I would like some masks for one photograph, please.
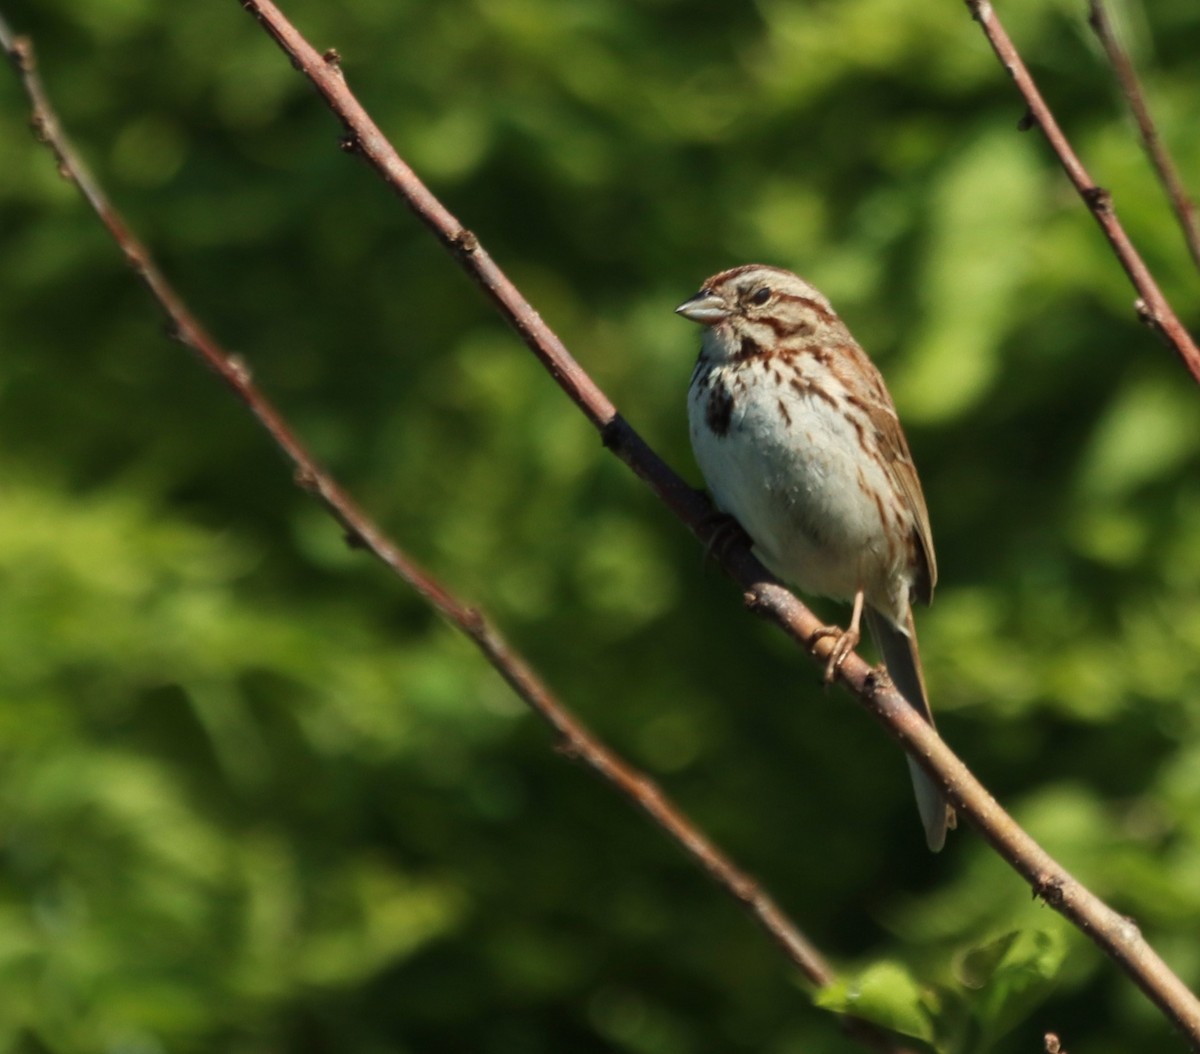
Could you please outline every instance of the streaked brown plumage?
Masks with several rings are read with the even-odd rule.
[[[894,683],[909,702],[932,724],[912,619],[911,601],[931,602],[937,573],[928,514],[908,445],[882,377],[821,293],[793,273],[764,265],[745,265],[711,277],[677,312],[705,326],[702,348],[689,388],[689,424],[695,455],[718,507],[735,517],[751,538],[758,556],[776,575],[804,591],[854,603],[849,629],[828,628],[839,638],[830,661],[829,675],[858,642],[863,613]],[[925,772],[909,761],[929,848],[939,850],[955,815]]]

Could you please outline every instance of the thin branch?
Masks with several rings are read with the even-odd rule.
[[[1151,326],[1177,355],[1194,379],[1200,384],[1200,350],[1176,315],[1115,215],[1111,194],[1094,182],[1066,138],[1014,45],[1001,24],[989,0],[965,0],[1002,64],[1012,77],[1029,110],[1023,128],[1031,121],[1040,127],[1070,180],[1097,221],[1138,294],[1135,308],[1141,320]]]
[[[714,528],[708,499],[684,484],[623,419],[470,233],[440,204],[390,146],[345,85],[334,53],[318,54],[268,0],[241,0],[318,90],[349,131],[345,144],[372,164],[485,291],[511,325],[598,430],[607,445],[667,504],[702,541],[710,541]],[[950,799],[1044,901],[1077,926],[1118,963],[1191,1042],[1200,1049],[1200,1004],[1143,939],[1135,925],[1097,899],[1021,830],[931,728],[883,676],[853,654],[841,666],[838,677],[864,706],[946,790]],[[822,624],[798,599],[775,581],[744,545],[733,543],[719,553],[722,566],[744,589],[747,606],[773,621],[823,665],[833,644],[816,633]],[[346,526],[366,544],[382,543],[373,529],[365,530],[350,522]],[[302,465],[298,477],[328,503],[328,494]],[[234,363],[221,375],[230,383],[245,372]],[[466,608],[467,626],[480,617]]]
[[[1200,227],[1194,205],[1180,177],[1171,155],[1162,141],[1149,110],[1137,72],[1129,55],[1120,42],[1103,0],[1089,0],[1088,22],[1098,37],[1117,78],[1126,101],[1135,119],[1144,147],[1174,211],[1193,262],[1200,268]]]
[[[316,89],[346,129],[343,145],[363,156],[451,253],[469,276],[479,284],[511,326],[598,430],[604,441],[704,543],[711,543],[716,528],[709,500],[686,485],[641,438],[600,391],[471,233],[443,206],[400,157],[346,85],[335,53],[318,54],[270,0],[240,0]],[[1031,886],[1035,894],[1066,917],[1116,961],[1192,1043],[1200,1050],[1200,1002],[1151,948],[1131,921],[1119,915],[1083,886],[1026,834],[887,680],[854,654],[841,665],[838,676],[858,700],[947,792],[949,799]],[[739,540],[719,550],[720,564],[743,589],[747,605],[779,626],[824,666],[834,641],[817,633],[823,624],[797,598],[778,583]],[[1146,273],[1146,295],[1154,297],[1152,317],[1161,320],[1160,331],[1169,331],[1174,315]],[[1200,377],[1200,357],[1194,359]]]
[[[640,809],[691,857],[711,879],[742,905],[815,988],[826,988],[836,980],[835,972],[821,953],[752,877],[735,865],[662,791],[653,780],[610,749],[559,701],[528,663],[505,640],[478,608],[466,604],[394,544],[319,464],[279,412],[254,383],[243,361],[219,347],[167,281],[146,247],[135,236],[86,169],[61,128],[37,72],[32,44],[26,37],[16,37],[0,15],[0,41],[27,92],[35,135],[53,151],[60,174],[76,184],[165,315],[173,336],[213,370],[245,404],[292,463],[297,484],[315,496],[346,531],[348,540],[376,557],[473,642],[513,691],[555,731],[558,752],[583,763]],[[840,1016],[844,1031],[868,1047],[884,1054],[912,1054],[883,1029],[854,1016]]]

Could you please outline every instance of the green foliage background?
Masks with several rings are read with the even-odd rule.
[[[546,732],[456,635],[338,536],[237,404],[177,347],[99,227],[30,136],[18,85],[0,80],[0,1049],[18,1051],[765,1052],[855,1050],[762,935],[638,814],[552,750]],[[288,0],[284,7],[318,47],[337,46],[352,85],[405,156],[482,240],[639,430],[693,480],[682,402],[698,335],[671,312],[710,272],[755,259],[795,268],[826,290],[890,380],[921,469],[938,547],[941,593],[918,623],[942,733],[1048,849],[1140,925],[1187,981],[1200,985],[1200,400],[1186,374],[1134,319],[1129,286],[1036,133],[1018,135],[1018,100],[962,4],[946,0],[701,0]],[[581,715],[661,784],[775,894],[848,977],[819,1002],[857,1008],[950,1051],[1034,1051],[1050,1028],[1075,1052],[1183,1049],[1144,999],[965,829],[938,858],[926,854],[897,748],[778,635],[749,617],[682,529],[619,464],[434,242],[368,170],[336,149],[337,124],[238,3],[10,0],[0,9],[37,42],[48,87],[79,148],[200,316],[237,351],[331,468],[414,555],[487,610]],[[1010,0],[1000,8],[1065,125],[1193,332],[1200,329],[1197,282],[1076,4]],[[1200,8],[1191,0],[1121,9],[1163,130],[1193,188],[1200,189]]]

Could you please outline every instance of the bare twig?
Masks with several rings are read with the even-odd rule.
[[[1161,138],[1151,115],[1133,62],[1118,37],[1103,0],[1089,0],[1089,23],[1098,37],[1117,78],[1126,101],[1135,119],[1144,147],[1174,211],[1193,262],[1200,268],[1200,229],[1194,205],[1181,179],[1171,156]]]
[[[706,541],[712,528],[708,504],[680,481],[614,409],[470,233],[448,212],[399,157],[345,85],[340,69],[323,60],[269,0],[245,0],[244,6],[259,19],[300,70],[305,73],[345,125],[352,146],[376,168],[491,297],[511,324],[604,436],[606,442]],[[951,798],[1045,900],[1077,924],[1118,961],[1191,1039],[1200,1044],[1200,1004],[1144,942],[1134,925],[1105,906],[1058,865],[1020,829],[900,695],[855,655],[841,669],[842,680],[949,792]],[[821,624],[798,600],[775,582],[743,546],[726,549],[723,564],[747,592],[747,604],[780,624],[799,643],[824,662],[830,644],[814,634]]]
[[[61,176],[74,181],[165,315],[175,339],[190,349],[237,394],[293,464],[297,483],[316,497],[347,532],[348,540],[374,555],[468,637],[523,701],[555,731],[559,752],[588,766],[652,819],[724,890],[737,900],[815,988],[828,987],[837,977],[824,956],[752,877],[736,866],[648,777],[606,746],[559,701],[523,657],[511,648],[480,610],[465,603],[394,544],[321,467],[289,425],[252,380],[243,361],[222,349],[200,324],[92,178],[62,130],[37,73],[31,41],[15,36],[0,16],[0,42],[26,89],[36,136],[52,150]],[[888,1054],[912,1054],[887,1032],[860,1018],[842,1016],[844,1031],[871,1049]]]
[[[708,500],[684,484],[623,419],[470,233],[444,208],[400,158],[349,91],[331,52],[321,57],[268,0],[240,0],[312,82],[348,130],[347,144],[372,164],[487,293],[513,327],[600,432],[604,440],[704,542],[710,540],[714,527]],[[1021,830],[930,727],[882,676],[853,654],[841,666],[839,678],[892,736],[946,789],[950,799],[1044,901],[1079,927],[1122,967],[1194,1045],[1200,1046],[1200,1004],[1143,939],[1135,925],[1103,904]],[[822,624],[797,598],[772,579],[744,545],[733,543],[720,552],[721,564],[744,589],[747,606],[775,622],[823,665],[833,643],[816,633]],[[360,539],[387,548],[371,527],[350,522],[345,525]],[[301,480],[329,503],[329,494],[307,478],[309,471],[299,462]],[[480,616],[465,608],[466,626]],[[145,260],[135,253],[140,275]]]
[[[715,527],[711,504],[686,485],[623,419],[469,231],[442,205],[397,153],[348,88],[339,65],[316,52],[270,0],[241,0],[242,6],[264,26],[296,68],[306,75],[347,131],[344,143],[370,163],[483,289],[515,331],[600,432],[607,446],[653,489],[702,542],[711,542]],[[1194,1044],[1200,1049],[1200,1002],[1143,939],[1136,926],[1105,905],[1047,854],[1008,815],[894,687],[855,654],[841,665],[838,678],[947,792],[949,798],[1046,902],[1075,924],[1120,965]],[[816,633],[823,624],[792,594],[775,581],[744,545],[737,541],[719,552],[722,566],[744,590],[747,605],[777,624],[824,666],[834,642]],[[1153,318],[1162,319],[1161,330],[1167,332],[1174,316],[1146,273],[1147,288],[1156,297]]]
[[[1115,215],[1110,194],[1094,182],[1066,138],[1014,45],[1001,24],[989,0],[965,0],[974,18],[978,21],[997,56],[1014,81],[1028,108],[1028,116],[1021,126],[1028,127],[1030,120],[1041,128],[1066,173],[1097,221],[1138,294],[1135,308],[1140,318],[1154,329],[1175,352],[1194,379],[1200,384],[1200,350],[1176,315]]]

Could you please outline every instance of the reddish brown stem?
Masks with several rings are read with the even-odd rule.
[[[347,129],[347,143],[372,164],[481,286],[562,387],[600,431],[605,443],[643,479],[703,541],[709,541],[715,528],[710,504],[680,480],[623,419],[467,230],[441,205],[395,152],[346,87],[334,55],[319,56],[269,0],[242,0],[243,6],[258,19],[317,88]],[[840,665],[839,679],[947,792],[949,799],[1047,903],[1079,927],[1122,967],[1196,1047],[1200,1047],[1200,1004],[1143,939],[1135,926],[1095,897],[1021,830],[932,729],[882,676],[853,654]],[[775,622],[823,665],[827,661],[832,643],[815,634],[822,624],[798,599],[773,580],[742,543],[722,547],[720,563],[744,589],[747,606]],[[408,562],[388,559],[385,543],[369,523],[342,520],[365,544],[381,546],[381,558],[401,574]],[[301,479],[327,502],[341,491],[314,486],[315,465],[299,463]],[[466,630],[482,616],[447,597],[448,606],[460,610]],[[418,589],[427,581],[430,599],[445,592],[421,573],[411,580]],[[235,365],[231,370],[218,370],[230,385],[245,372]],[[275,414],[250,403],[264,425]],[[652,815],[654,797],[636,800]],[[144,253],[136,254],[144,268]]]
[[[1135,307],[1140,318],[1152,327],[1176,354],[1194,379],[1200,384],[1200,350],[1176,315],[1116,217],[1110,194],[1094,182],[1066,138],[1018,52],[998,18],[989,0],[966,0],[967,5],[982,28],[995,53],[1012,78],[1028,108],[1028,119],[1040,127],[1068,177],[1097,221],[1138,294]]]
[[[311,82],[347,130],[347,139],[454,255],[465,271],[484,289],[513,328],[601,433],[606,444],[637,473],[704,543],[711,543],[716,521],[707,500],[687,487],[620,416],[478,243],[440,203],[402,160],[349,90],[339,67],[326,63],[270,0],[241,1]],[[901,695],[855,654],[840,665],[839,676],[861,702],[948,793],[948,798],[1046,902],[1074,923],[1116,961],[1199,1049],[1200,1045],[1200,1003],[1141,937],[1134,925],[1104,904],[1050,857],[1008,815]],[[776,583],[743,544],[734,542],[718,554],[723,567],[744,590],[748,605],[773,621],[824,665],[833,642],[815,634],[824,625],[793,595]],[[1161,331],[1168,333],[1174,316],[1146,273]],[[1039,96],[1035,114],[1053,120]]]
[[[1134,117],[1145,150],[1174,212],[1193,262],[1200,268],[1200,227],[1193,202],[1189,196],[1172,158],[1161,138],[1151,114],[1134,64],[1120,42],[1103,0],[1089,0],[1089,23],[1097,36],[1115,73],[1123,95]]]
[[[53,151],[60,173],[76,184],[167,318],[173,336],[209,366],[242,401],[292,463],[297,484],[317,497],[346,531],[353,544],[369,551],[469,638],[519,697],[554,730],[561,753],[585,764],[640,809],[673,840],[726,892],[737,900],[815,988],[828,987],[836,975],[822,954],[751,876],[736,866],[661,790],[654,781],[611,750],[560,702],[528,663],[512,649],[480,610],[467,604],[394,544],[317,462],[279,412],[254,383],[244,362],[220,348],[168,282],[143,244],[133,234],[74,152],[50,105],[36,70],[31,42],[15,36],[0,17],[0,42],[27,90],[36,136]],[[840,1019],[845,1032],[870,1049],[887,1054],[913,1054],[888,1033],[863,1019],[845,1016]]]

